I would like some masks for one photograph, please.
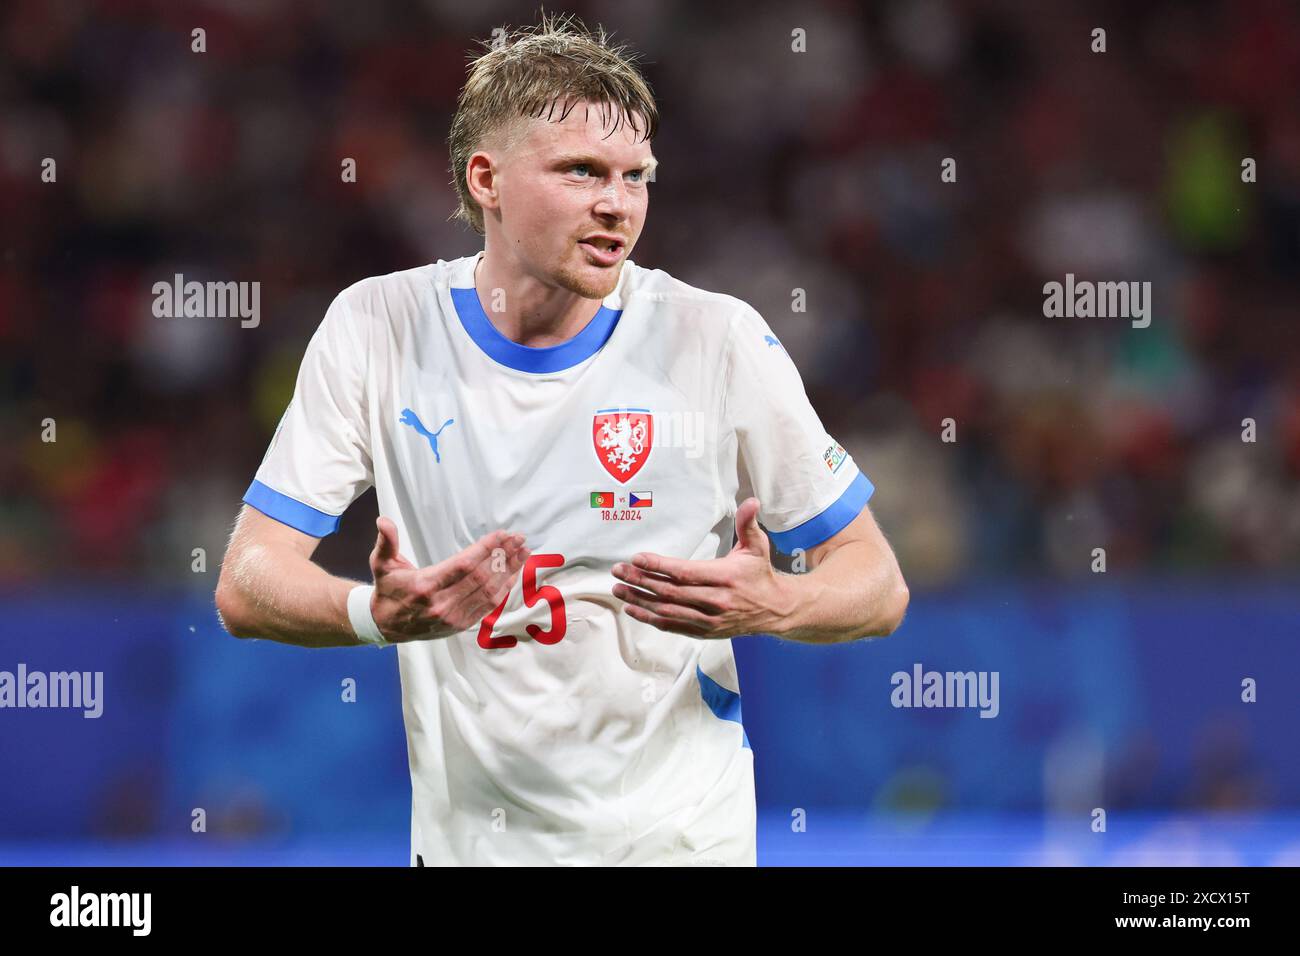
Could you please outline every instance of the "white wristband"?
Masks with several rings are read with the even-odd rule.
[[[377,646],[387,646],[391,643],[385,638],[374,620],[370,609],[371,597],[374,591],[374,585],[357,585],[350,591],[347,602],[348,615],[355,634],[363,642]]]

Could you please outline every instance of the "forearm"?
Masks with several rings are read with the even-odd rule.
[[[781,574],[778,579],[782,595],[780,620],[771,633],[784,639],[817,644],[845,642],[892,633],[902,621],[909,599],[908,591],[892,554],[882,555],[864,543],[850,542],[827,555],[810,571],[800,574]]]
[[[305,647],[357,646],[361,643],[353,631],[347,612],[347,597],[352,588],[360,583],[331,575],[313,561],[289,548],[249,543],[226,558],[217,592],[218,610],[228,631],[235,636],[262,638]]]

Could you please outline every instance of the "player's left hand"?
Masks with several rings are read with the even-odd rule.
[[[725,557],[711,560],[687,560],[650,553],[637,553],[629,563],[615,563],[611,573],[625,584],[614,584],[612,594],[627,603],[624,611],[633,618],[662,630],[702,638],[718,639],[753,633],[776,633],[788,612],[789,598],[778,571],[771,564],[770,545],[757,520],[759,500],[751,497],[740,505],[735,516],[737,543]]]

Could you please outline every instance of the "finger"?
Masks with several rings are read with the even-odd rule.
[[[378,535],[375,548],[376,558],[381,561],[387,561],[397,556],[398,552],[398,534],[395,524],[389,519],[379,515],[376,520]]]
[[[503,589],[507,591],[519,577],[519,573],[531,552],[527,547],[516,550],[502,548],[496,550],[477,567],[463,578],[446,589],[446,593],[457,599],[462,599],[476,592],[495,595]]]
[[[665,619],[634,605],[629,605],[624,606],[624,611],[635,620],[652,626],[662,631],[700,638],[707,637],[707,633],[693,627]]]
[[[708,614],[717,614],[723,611],[724,605],[720,600],[726,589],[683,585],[676,584],[670,578],[645,571],[632,565],[621,563],[614,566],[612,573],[622,581],[669,602],[694,607]]]
[[[447,595],[425,614],[426,626],[441,619],[457,622],[464,628],[474,628],[488,615],[504,604],[517,578],[522,562],[516,567],[512,568],[511,573],[498,575],[494,583],[475,589],[464,591],[469,577],[453,586],[459,593]]]
[[[735,520],[737,542],[733,551],[738,548],[762,555],[769,555],[770,546],[766,535],[758,523],[760,504],[758,498],[750,497],[741,504],[736,513]]]
[[[529,552],[525,549],[507,562],[503,570],[489,573],[485,578],[482,571],[471,573],[450,587],[434,593],[416,613],[411,623],[412,630],[422,634],[438,629],[450,627],[456,630],[464,630],[477,626],[483,618],[502,604],[508,595]]]
[[[514,552],[507,552],[505,561],[497,568],[492,567],[492,555],[471,572],[449,587],[441,590],[426,616],[432,618],[451,613],[481,617],[496,608],[509,593],[530,553],[529,549],[524,548]]]
[[[632,557],[632,564],[638,568],[665,576],[679,584],[703,586],[717,586],[727,583],[727,570],[717,567],[717,560],[701,561],[680,559],[653,553],[638,553]]]
[[[648,593],[619,583],[612,588],[614,596],[632,605],[647,611],[660,618],[682,625],[707,629],[713,626],[714,622],[709,616],[697,609],[659,599]]]
[[[372,569],[385,569],[392,564],[400,567],[414,567],[407,560],[400,555],[398,530],[396,525],[391,519],[381,516],[375,520],[378,534],[375,547],[372,553]]]
[[[437,590],[449,587],[471,573],[493,554],[494,549],[505,547],[507,542],[512,542],[520,536],[511,534],[502,530],[496,530],[485,535],[467,548],[440,563],[422,569],[423,583]]]

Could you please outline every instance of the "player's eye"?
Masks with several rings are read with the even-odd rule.
[[[590,164],[581,163],[579,164],[575,164],[570,167],[571,171],[576,171],[580,170],[585,171],[590,171]]]
[[[628,175],[635,177],[632,181],[639,183],[644,181],[644,170],[631,170]]]

